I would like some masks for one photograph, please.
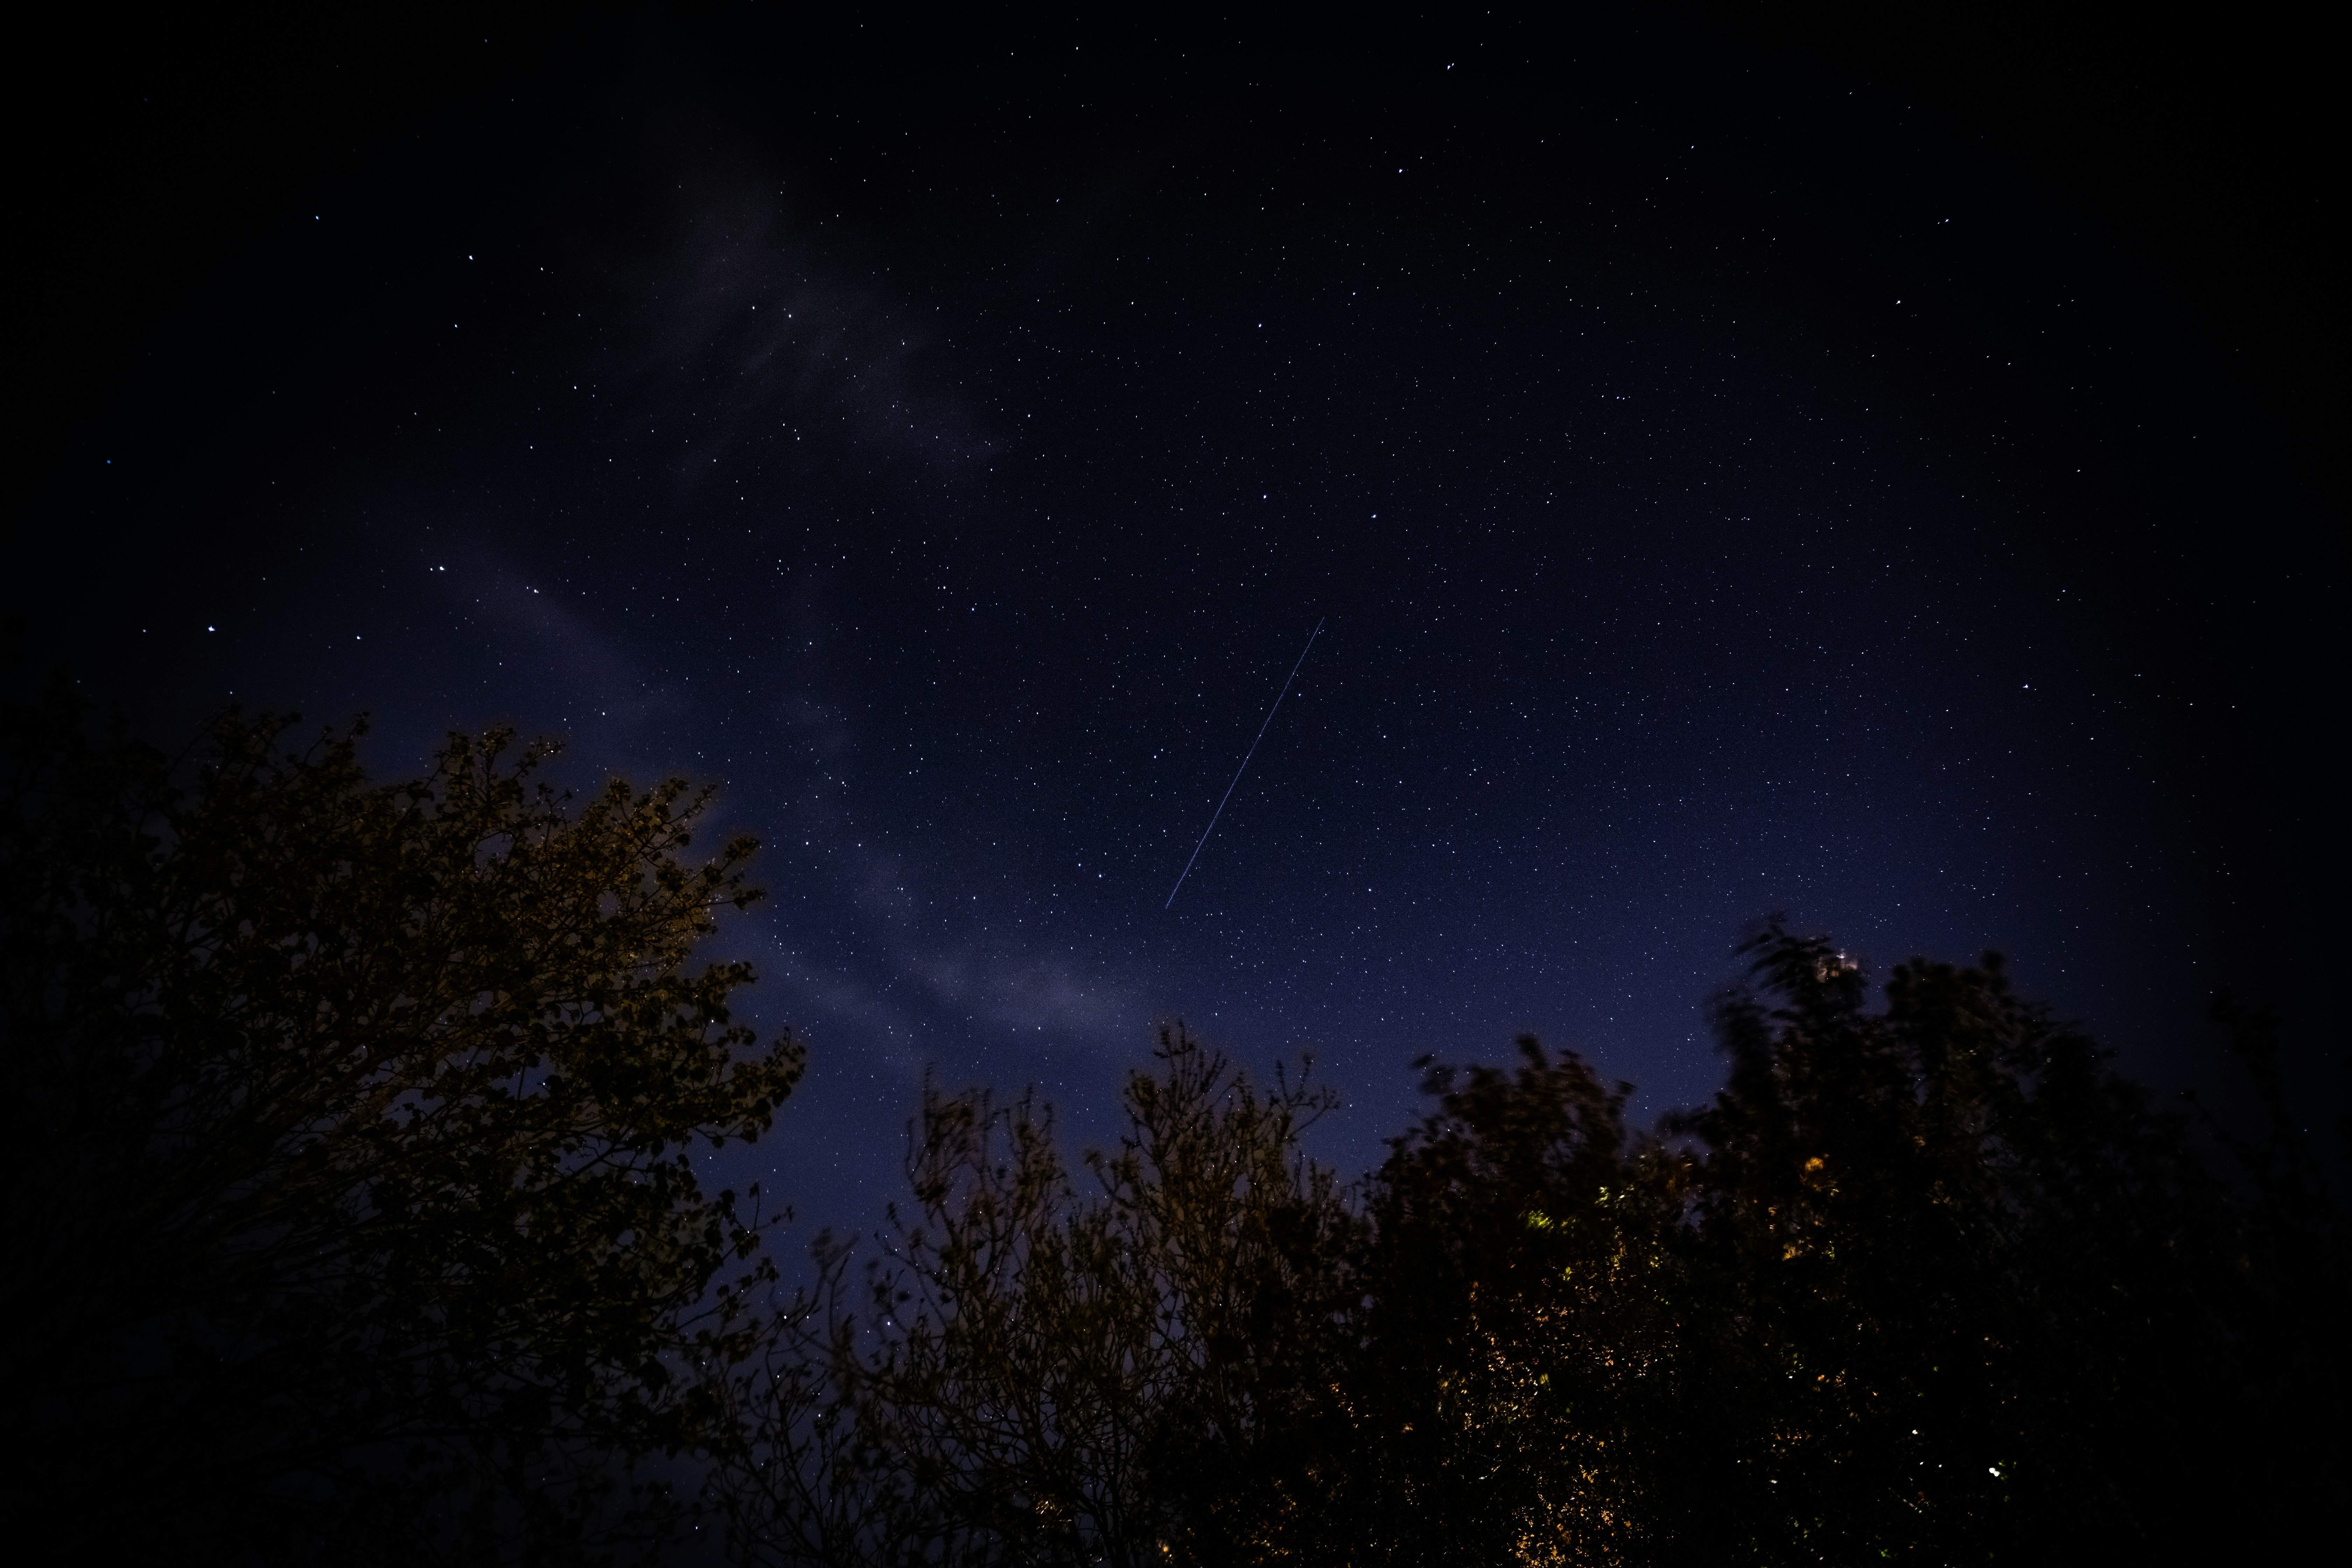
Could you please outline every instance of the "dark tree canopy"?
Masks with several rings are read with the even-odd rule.
[[[709,799],[674,780],[642,793],[617,780],[578,807],[531,776],[549,751],[454,736],[424,779],[380,785],[363,776],[352,730],[289,748],[292,720],[217,719],[184,767],[106,727],[60,682],[36,705],[7,710],[0,791],[0,997],[11,1265],[5,1272],[10,1396],[42,1436],[16,1479],[47,1504],[197,1553],[208,1545],[305,1557],[415,1559],[442,1546],[477,1556],[508,1536],[537,1551],[627,1505],[604,1495],[618,1464],[719,1440],[709,1378],[753,1343],[747,1290],[767,1277],[755,1215],[698,1184],[688,1145],[761,1134],[802,1069],[789,1036],[762,1047],[727,1012],[748,965],[686,966],[720,907],[749,904],[744,839],[697,866],[682,858]]]
[[[1685,1557],[1939,1556],[1989,1561],[2153,1551],[2198,1540],[2213,1551],[2271,1539],[2333,1486],[2294,1419],[2324,1407],[2345,1366],[2328,1325],[2347,1303],[2342,1228],[2323,1205],[2296,1208],[2202,1157],[2185,1117],[2158,1110],[2089,1038],[2015,994],[1998,954],[1969,968],[1916,960],[1893,970],[1875,1012],[1861,971],[1830,944],[1770,931],[1751,946],[1759,990],[1721,1000],[1716,1026],[1730,1070],[1713,1105],[1666,1121],[1685,1152],[1674,1173],[1685,1216],[1677,1232],[1681,1373],[1709,1397],[1686,1401],[1674,1428],[1672,1523]],[[2294,1500],[2253,1515],[2227,1500],[2232,1488],[2286,1485]],[[2285,1253],[2311,1267],[2300,1279],[2277,1266]],[[2274,1151],[2307,1172],[2299,1143]]]
[[[1714,1024],[1730,1070],[1714,1103],[1632,1140],[1590,1068],[1525,1041],[1518,1071],[1433,1072],[1438,1107],[1376,1176],[1361,1400],[1387,1412],[1365,1501],[1342,1518],[1378,1519],[1349,1560],[1398,1562],[2032,1561],[2284,1541],[2343,1493],[2341,1441],[2322,1435],[2347,1386],[2340,1324],[2352,1319],[2342,1220],[2283,1112],[2231,1173],[2210,1169],[2183,1116],[2156,1110],[2092,1041],[2014,993],[1998,954],[1971,968],[1918,961],[1895,968],[1875,1010],[1862,972],[1831,943],[1772,929],[1749,944],[1756,987],[1718,999]],[[2261,1020],[2236,1014],[2235,1047],[2262,1058]]]
[[[1433,1109],[1361,1188],[1345,1190],[1299,1155],[1300,1101],[1261,1098],[1197,1042],[1164,1033],[1158,1071],[1134,1077],[1124,1150],[1092,1158],[1098,1191],[1072,1184],[1034,1102],[932,1095],[912,1133],[920,1221],[888,1232],[867,1293],[800,1301],[793,1350],[744,1384],[755,1440],[729,1480],[747,1561],[1418,1564],[2034,1561],[2278,1542],[2345,1500],[2335,1414],[2347,1389],[2341,1325],[2352,1320],[2341,1216],[2277,1104],[2258,1016],[2231,1015],[2278,1113],[2269,1138],[2241,1142],[2234,1173],[2210,1168],[2187,1119],[2155,1110],[2090,1041],[2013,993],[2001,961],[1897,967],[1875,1009],[1861,972],[1830,944],[1771,929],[1751,945],[1757,987],[1720,999],[1715,1019],[1730,1073],[1714,1103],[1629,1137],[1623,1099],[1580,1058],[1523,1039],[1515,1068],[1429,1069]]]
[[[454,736],[423,780],[369,783],[350,730],[289,748],[290,721],[220,718],[181,766],[106,726],[65,685],[0,717],[0,1037],[12,1265],[1,1282],[19,1518],[64,1518],[144,1554],[245,1561],[603,1560],[656,1546],[697,1501],[748,1563],[1410,1564],[2065,1561],[2183,1550],[2269,1553],[2349,1503],[2340,1435],[2352,1294],[2344,1215],[2285,1097],[2272,1020],[2226,998],[2215,1012],[2268,1120],[2252,1136],[2154,1106],[2085,1036],[2015,993],[2002,961],[1898,965],[1879,993],[1833,944],[1769,927],[1748,944],[1753,983],[1715,1005],[1727,1081],[1711,1103],[1629,1132],[1625,1086],[1528,1037],[1508,1068],[1423,1066],[1431,1109],[1360,1184],[1344,1185],[1300,1145],[1331,1098],[1281,1072],[1268,1088],[1174,1025],[1128,1083],[1123,1141],[1069,1161],[1042,1101],[927,1088],[908,1132],[910,1202],[868,1243],[820,1237],[814,1285],[782,1297],[755,1201],[700,1189],[688,1147],[762,1135],[802,1068],[789,1035],[762,1047],[727,1011],[747,966],[688,963],[722,907],[749,903],[743,839],[698,865],[684,857],[709,795],[614,784],[578,805],[534,780],[547,751]],[[674,1497],[644,1466],[676,1462],[705,1478],[701,1498]]]
[[[798,1302],[769,1363],[738,1385],[755,1443],[721,1479],[740,1554],[755,1563],[1107,1563],[1267,1561],[1320,1545],[1300,1532],[1300,1498],[1318,1491],[1317,1463],[1349,1459],[1345,1443],[1297,1444],[1338,1368],[1357,1229],[1329,1172],[1299,1155],[1297,1136],[1331,1100],[1284,1078],[1265,1089],[1176,1026],[1159,1032],[1156,1071],[1131,1073],[1125,1094],[1129,1130],[1117,1151],[1089,1152],[1076,1173],[1058,1149],[1052,1113],[1031,1096],[1003,1106],[985,1091],[927,1092],[909,1137],[913,1212],[894,1215],[881,1261],[853,1287],[847,1251],[825,1246],[827,1290]]]

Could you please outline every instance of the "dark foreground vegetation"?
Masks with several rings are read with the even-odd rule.
[[[765,1132],[801,1069],[796,1041],[757,1042],[726,1013],[746,968],[688,964],[721,907],[749,902],[745,842],[689,863],[688,830],[706,803],[677,783],[572,802],[533,784],[541,752],[455,739],[423,781],[370,784],[345,733],[289,751],[287,724],[224,717],[178,771],[58,687],[5,717],[0,837],[7,1180],[6,1391],[14,1528],[103,1561],[606,1562],[686,1552],[761,1563],[2002,1562],[2271,1551],[2345,1508],[2347,1228],[2283,1096],[2272,1021],[2224,1001],[2216,1016],[2270,1121],[2250,1139],[2153,1107],[2092,1042],[2012,992],[2000,962],[1898,966],[1878,994],[1831,943],[1769,928],[1749,943],[1753,986],[1717,1006],[1728,1079],[1712,1104],[1633,1132],[1621,1086],[1528,1039],[1507,1068],[1426,1066],[1430,1110],[1369,1178],[1349,1183],[1301,1153],[1300,1132],[1331,1103],[1301,1071],[1259,1083],[1173,1025],[1127,1087],[1128,1136],[1071,1166],[1041,1102],[928,1092],[909,1137],[911,1198],[877,1237],[818,1242],[813,1289],[779,1290],[756,1194],[703,1192],[687,1150]]]

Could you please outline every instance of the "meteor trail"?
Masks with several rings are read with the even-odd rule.
[[[1324,618],[1318,618],[1318,622],[1276,700],[1251,746],[1245,753],[1224,795],[1221,800],[1208,826],[1163,905],[1163,910],[1171,908],[1174,898],[1187,877],[1221,815],[1224,804],[1228,801],[1242,774],[1270,724],[1272,719],[1296,677],[1314,642],[1323,629]]]

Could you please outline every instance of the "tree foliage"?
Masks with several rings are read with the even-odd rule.
[[[749,904],[746,839],[694,866],[681,858],[710,797],[673,780],[642,793],[617,780],[579,807],[533,777],[550,749],[454,735],[424,779],[373,784],[359,765],[356,728],[289,749],[290,720],[217,719],[185,767],[105,727],[61,682],[34,706],[8,710],[0,819],[0,1062],[5,1062],[8,1221],[17,1251],[5,1280],[11,1393],[43,1435],[35,1493],[192,1551],[395,1558],[579,1545],[619,1463],[719,1441],[721,1406],[703,1369],[740,1359],[755,1333],[746,1294],[767,1277],[755,1207],[699,1187],[688,1145],[762,1133],[802,1068],[789,1036],[761,1048],[726,1004],[752,975],[743,963],[685,966],[721,907]]]
[[[2016,994],[1998,954],[1968,968],[1918,960],[1894,969],[1874,1012],[1861,970],[1828,943],[1770,931],[1750,947],[1759,988],[1721,1000],[1716,1026],[1731,1069],[1713,1104],[1666,1123],[1693,1144],[1680,1238],[1685,1373],[1718,1394],[1676,1425],[1675,1530],[1686,1555],[1791,1560],[1877,1556],[1991,1560],[2263,1542],[2334,1488],[2296,1416],[2315,1415],[2343,1390],[2344,1356],[2330,1329],[2347,1305],[2344,1237],[2331,1205],[2282,1205],[2242,1165],[2213,1167],[2180,1115],[2157,1110],[2090,1038]],[[2232,1486],[2274,1486],[2298,1477],[2292,1506],[2252,1516],[2223,1501]],[[2268,1147],[2301,1171],[2313,1167],[2293,1141]]]
[[[861,1299],[838,1247],[828,1254],[833,1299],[803,1298],[794,1350],[743,1385],[759,1442],[730,1478],[750,1561],[1435,1564],[2037,1560],[2267,1539],[2342,1500],[2341,1443],[2324,1436],[2346,1388],[2340,1324],[2352,1319],[2341,1214],[2290,1131],[2259,1015],[2228,1015],[2274,1116],[2268,1137],[2237,1141],[2235,1170],[2211,1168],[2185,1118],[2156,1110],[2088,1038],[2014,994],[2001,962],[1898,966],[1876,1008],[1861,971],[1830,944],[1771,929],[1750,945],[1756,984],[1715,1006],[1727,1082],[1712,1103],[1633,1136],[1622,1121],[1627,1088],[1526,1038],[1513,1068],[1428,1068],[1431,1110],[1359,1189],[1343,1189],[1298,1153],[1299,1100],[1256,1097],[1219,1057],[1174,1031],[1127,1092],[1132,1131],[1118,1154],[1090,1156],[1094,1190],[1073,1184],[1036,1103],[931,1094],[912,1137],[919,1220],[895,1229]],[[2263,1517],[2237,1505],[2257,1490],[2275,1500]]]
[[[2342,1490],[2339,1443],[2319,1436],[2347,1386],[2339,1323],[2352,1317],[2341,1215],[2288,1123],[2274,1076],[2258,1083],[2273,1112],[2270,1137],[2239,1143],[2235,1171],[2213,1169],[2181,1115],[2158,1111],[2090,1039],[2015,993],[1998,954],[1968,968],[1918,960],[1894,969],[1876,1009],[1861,969],[1831,944],[1771,928],[1748,945],[1756,985],[1717,999],[1713,1021],[1729,1071],[1714,1101],[1632,1139],[1590,1069],[1525,1042],[1520,1070],[1433,1076],[1439,1107],[1377,1175],[1363,1385],[1418,1410],[1380,1429],[1381,1494],[1404,1500],[1345,1560],[1430,1562],[2021,1561],[2278,1539]],[[2237,1014],[2235,1049],[2263,1059],[2264,1021]],[[2284,1487],[2280,1507],[2250,1517],[2234,1496]],[[1381,1373],[1431,1357],[1403,1380]]]
[[[812,1284],[782,1296],[752,1193],[703,1192],[689,1146],[762,1135],[802,1067],[789,1035],[761,1046],[727,1010],[749,968],[688,963],[723,908],[748,904],[747,840],[685,859],[709,795],[615,784],[577,804],[536,781],[547,750],[454,736],[422,780],[371,784],[351,730],[292,750],[289,721],[223,717],[177,767],[57,688],[0,717],[0,1112],[15,1265],[1,1280],[11,1410],[37,1442],[10,1474],[22,1517],[65,1513],[148,1555],[252,1561],[585,1560],[658,1547],[688,1505],[637,1466],[690,1463],[735,1557],[755,1564],[2010,1562],[2198,1549],[2260,1552],[2349,1503],[2340,1436],[2352,1294],[2345,1218],[2285,1092],[2274,1019],[2225,998],[2215,1011],[2266,1120],[2253,1134],[2155,1107],[2092,1040],[2014,992],[2003,963],[1901,964],[1877,991],[1833,944],[1769,927],[1751,942],[1752,984],[1716,1000],[1722,1091],[1643,1133],[1626,1127],[1628,1087],[1528,1037],[1507,1067],[1422,1065],[1430,1107],[1362,1182],[1344,1186],[1300,1142],[1334,1100],[1300,1073],[1262,1084],[1175,1025],[1127,1084],[1119,1143],[1068,1161],[1050,1106],[927,1086],[908,1133],[908,1201],[868,1240],[819,1237]]]
[[[1433,1110],[1402,1139],[1370,1183],[1360,1358],[1348,1393],[1366,1453],[1332,1524],[1353,1537],[1349,1561],[1609,1562],[1641,1560],[1651,1542],[1649,1495],[1662,1405],[1676,1382],[1663,1270],[1672,1214],[1643,1154],[1628,1143],[1622,1110],[1630,1085],[1606,1086],[1577,1054],[1550,1055],[1531,1037],[1521,1037],[1517,1068],[1424,1067]]]
[[[883,1258],[850,1289],[846,1251],[827,1250],[826,1288],[789,1314],[804,1331],[740,1387],[760,1443],[727,1478],[743,1556],[762,1563],[1110,1563],[1252,1560],[1297,1549],[1297,1493],[1317,1489],[1316,1464],[1346,1458],[1345,1445],[1297,1441],[1316,1420],[1318,1379],[1337,1367],[1356,1229],[1329,1172],[1299,1155],[1297,1135],[1331,1101],[1286,1077],[1265,1089],[1174,1025],[1159,1032],[1156,1071],[1131,1074],[1124,1096],[1129,1128],[1118,1150],[1088,1152],[1079,1176],[1061,1156],[1052,1114],[1031,1096],[1003,1106],[985,1091],[927,1092],[909,1137],[913,1211],[893,1216]]]

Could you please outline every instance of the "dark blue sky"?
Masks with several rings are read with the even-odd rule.
[[[806,1035],[812,1071],[768,1143],[724,1167],[766,1173],[814,1219],[861,1224],[879,1209],[921,1073],[1042,1088],[1097,1137],[1155,1017],[1180,1015],[1256,1068],[1307,1045],[1349,1102],[1324,1147],[1360,1169],[1413,1111],[1413,1057],[1494,1055],[1528,1028],[1637,1083],[1643,1118],[1713,1089],[1704,1011],[1743,929],[1778,910],[1875,962],[2007,950],[2022,980],[2165,1082],[2198,1076],[2203,1005],[2221,980],[2291,1002],[2319,831],[2300,759],[2326,563],[2294,542],[2312,508],[2291,377],[2302,206],[2271,206],[2247,248],[2214,232],[2294,183],[2247,123],[2224,136],[2157,62],[2105,75],[1743,37],[1622,39],[1560,55],[1530,36],[1434,33],[1349,54],[1086,34],[869,35],[600,23],[562,38],[405,39],[412,87],[366,89],[348,59],[290,74],[175,76],[157,59],[108,87],[110,176],[50,193],[74,240],[49,263],[51,399],[34,456],[57,534],[8,595],[33,638],[169,737],[230,700],[329,721],[370,710],[377,770],[411,771],[441,731],[501,722],[566,738],[569,778],[680,770],[723,784],[726,823],[760,835],[770,900],[724,937],[762,972],[751,1012]],[[1326,627],[1176,902],[1161,904],[1316,622]]]

